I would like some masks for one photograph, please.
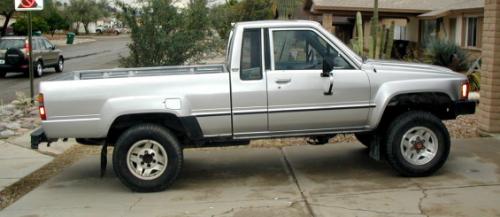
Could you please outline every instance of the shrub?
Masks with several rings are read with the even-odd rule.
[[[456,44],[454,42],[441,40],[431,40],[428,44],[425,50],[425,62],[436,65],[442,66],[458,72],[466,71],[469,67],[469,55],[467,51],[461,48]]]

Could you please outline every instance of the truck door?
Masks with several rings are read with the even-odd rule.
[[[286,29],[271,29],[269,33],[271,52],[271,69],[267,71],[269,127],[270,133],[283,132],[294,132],[333,131],[337,129],[354,129],[366,127],[369,109],[370,87],[368,78],[364,71],[360,70],[321,33],[312,28],[288,28]],[[321,76],[323,69],[323,59],[329,57],[335,68],[331,71],[331,93],[325,93],[325,78]]]
[[[263,35],[263,30],[259,28],[253,29],[244,29],[243,34],[234,36],[231,47],[237,48],[231,52],[239,52],[241,57],[235,60],[239,62],[239,68],[232,66],[231,73],[232,108],[233,126],[233,132],[235,136],[244,135],[268,131],[267,102],[267,89],[266,76],[264,72]]]

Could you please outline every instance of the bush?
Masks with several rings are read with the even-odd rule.
[[[210,39],[210,27],[208,17],[208,9],[206,0],[192,0],[186,9],[179,9],[173,6],[173,0],[148,0],[140,10],[131,7],[124,4],[120,4],[123,11],[120,16],[126,25],[130,27],[131,33],[132,43],[128,45],[130,51],[130,55],[121,59],[121,64],[126,67],[141,67],[154,66],[177,65],[183,64],[189,61],[195,61],[199,59],[208,52],[212,50],[213,43]]]
[[[431,40],[425,50],[425,62],[432,64],[441,66],[446,67],[454,71],[460,72],[467,71],[469,67],[469,55],[467,51],[461,48],[456,44],[454,42],[441,40]]]
[[[13,25],[12,23],[13,30],[16,35],[27,35],[28,33],[28,20],[26,17],[22,17],[24,18],[17,19],[15,23]],[[32,28],[33,32],[39,31],[43,32],[47,32],[49,30],[49,26],[46,21],[42,18],[37,16],[33,16],[32,23]]]

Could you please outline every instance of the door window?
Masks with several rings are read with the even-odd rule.
[[[244,30],[242,46],[241,64],[241,68],[240,75],[241,80],[258,80],[262,79],[262,54],[261,47],[262,49],[261,40],[261,29],[247,29]]]
[[[53,45],[47,40],[43,39],[41,41],[44,45],[44,47],[48,50],[52,50]]]
[[[339,53],[322,38],[314,32],[309,30],[280,30],[276,31],[273,31],[273,47],[275,70],[319,70],[323,69],[323,58],[332,58],[334,63],[335,69],[354,69]]]

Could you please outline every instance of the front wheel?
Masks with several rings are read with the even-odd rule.
[[[160,126],[151,124],[143,124],[129,129],[122,134],[116,143],[113,155],[113,168],[121,182],[133,191],[142,192],[153,192],[165,190],[174,182],[181,170],[183,162],[183,157],[182,150],[178,141],[174,135],[168,130]]]
[[[439,118],[432,114],[427,112],[415,111],[411,111],[403,114],[396,118],[390,125],[388,129],[387,147],[386,149],[387,159],[391,166],[401,174],[405,176],[414,177],[419,177],[431,175],[443,166],[447,159],[450,151],[450,140],[448,130]]]
[[[64,61],[63,57],[60,57],[58,60],[57,64],[55,68],[55,71],[59,73],[62,72],[63,72],[64,68]]]

